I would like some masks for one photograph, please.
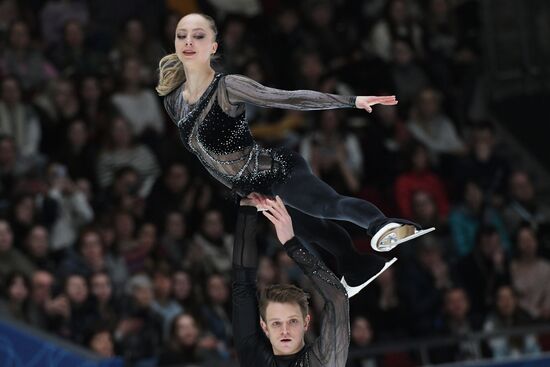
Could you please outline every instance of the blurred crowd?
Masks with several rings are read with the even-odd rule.
[[[550,320],[550,206],[539,198],[531,175],[513,162],[495,124],[487,118],[483,98],[481,25],[477,0],[373,0],[365,1],[287,0],[152,0],[0,0],[0,312],[82,345],[103,356],[122,356],[129,366],[236,366],[231,323],[231,278],[232,231],[237,198],[214,181],[180,142],[178,133],[154,91],[158,60],[173,49],[174,31],[180,16],[193,11],[207,12],[218,21],[221,57],[214,66],[225,73],[242,73],[265,85],[285,89],[309,89],[348,95],[397,95],[399,106],[376,107],[372,115],[351,109],[301,113],[246,106],[253,135],[266,146],[286,145],[302,153],[316,174],[343,194],[364,198],[378,205],[388,216],[407,218],[438,229],[434,234],[396,250],[399,261],[377,279],[376,283],[351,300],[352,352],[375,345],[432,336],[463,336],[476,331],[496,331]],[[511,337],[494,337],[482,342],[462,342],[429,350],[433,363],[535,354],[550,349],[549,337],[530,334]],[[282,250],[271,227],[264,222],[257,236],[261,254],[258,282],[260,288],[276,282],[291,282],[310,289],[299,270]],[[388,353],[380,356],[349,359],[349,367],[416,366],[419,362],[416,353]],[[357,227],[347,226],[359,250],[369,251],[368,238]],[[322,305],[312,296],[314,321]]]

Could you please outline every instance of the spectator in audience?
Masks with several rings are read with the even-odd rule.
[[[97,154],[95,146],[91,141],[89,127],[82,119],[76,119],[69,122],[62,145],[58,147],[55,156],[57,161],[67,167],[68,173],[72,180],[86,179],[94,188],[97,182],[95,175],[96,159]]]
[[[131,166],[122,166],[115,171],[112,184],[100,191],[97,199],[96,205],[99,211],[105,215],[116,211],[125,210],[134,214],[134,204],[143,201],[137,197],[140,185],[140,177],[138,171]]]
[[[523,224],[518,230],[515,238],[516,256],[511,262],[510,269],[511,281],[517,296],[518,305],[527,312],[532,318],[548,320],[550,317],[550,284],[548,281],[550,278],[550,262],[540,257],[539,252],[539,243],[536,231],[528,224]]]
[[[139,227],[135,241],[126,241],[117,243],[120,254],[124,259],[130,273],[134,274],[142,272],[146,272],[151,273],[154,267],[154,250],[157,244],[157,230],[155,225],[151,223],[145,223]],[[120,222],[130,221],[134,222],[133,218],[126,213],[119,213],[117,216]],[[120,223],[124,226],[129,224]],[[129,225],[133,227],[135,223]],[[120,245],[124,243],[124,247]]]
[[[407,265],[401,274],[403,285],[403,292],[404,300],[408,306],[407,308],[409,319],[409,324],[412,328],[412,332],[417,335],[426,335],[434,331],[435,323],[435,318],[441,307],[444,291],[452,286],[451,270],[444,258],[440,244],[435,241],[433,237],[426,237],[422,242],[417,245],[417,253],[416,260]]]
[[[192,182],[190,173],[187,165],[181,162],[172,162],[166,167],[162,176],[157,179],[151,191],[146,200],[146,217],[150,220],[154,221],[159,224],[161,224],[167,213],[171,211],[180,211],[186,214],[192,214],[196,200],[197,193],[200,189],[197,185]]]
[[[364,135],[361,142],[361,146],[363,153],[363,172],[368,172],[364,177],[364,181],[370,186],[375,185],[387,190],[390,185],[394,183],[395,178],[399,172],[399,165],[400,155],[411,139],[410,133],[407,128],[399,113],[399,109],[395,106],[381,106],[373,112],[375,122],[366,126]]]
[[[42,127],[42,131],[41,150],[49,156],[54,157],[58,151],[66,135],[66,130],[70,122],[78,118],[82,111],[81,101],[79,100],[74,81],[68,78],[59,78],[52,82],[47,92],[46,98],[38,99],[36,102],[41,111]]]
[[[127,284],[127,290],[130,297],[116,328],[114,334],[117,347],[117,355],[122,355],[127,363],[134,366],[145,367],[152,367],[157,365],[157,356],[161,346],[162,338],[162,317],[155,312],[152,308],[154,298],[153,293],[153,286],[149,277],[143,274],[139,274],[131,277]]]
[[[89,289],[85,278],[78,274],[72,274],[66,277],[64,287],[64,293],[59,297],[64,297],[68,301],[69,307],[66,313],[58,317],[50,318],[51,329],[61,336],[69,339],[79,344],[83,343],[87,332],[94,324],[97,319],[97,313],[89,296]]]
[[[151,37],[151,30],[145,28],[142,20],[132,17],[125,22],[117,44],[113,48],[109,56],[117,72],[122,73],[130,72],[126,68],[128,59],[137,59],[138,63],[138,68],[133,70],[136,72],[135,77],[148,85],[154,83],[156,70],[158,66],[158,62],[164,54],[164,51],[159,43],[155,39]],[[157,124],[157,121],[149,121],[153,124]]]
[[[116,288],[123,286],[128,276],[128,271],[123,261],[119,258],[106,250],[99,232],[93,228],[86,228],[80,234],[77,243],[77,252],[70,253],[66,256],[64,261],[60,264],[59,271],[60,276],[64,276],[75,273],[80,274],[87,278],[97,272],[105,271],[113,282]]]
[[[114,349],[114,343],[112,334],[109,328],[102,326],[97,326],[90,332],[86,339],[85,344],[87,346],[94,352],[103,358],[112,358],[115,356]]]
[[[97,176],[100,188],[104,188],[110,185],[113,181],[114,175],[118,168],[125,166],[132,166],[140,175],[141,183],[139,189],[139,197],[146,197],[149,193],[154,182],[160,171],[156,158],[146,146],[134,143],[134,139],[128,122],[123,117],[116,117],[112,119],[108,135],[98,157]]]
[[[517,297],[513,289],[507,285],[502,285],[497,289],[495,299],[495,309],[487,318],[484,325],[485,332],[504,331],[509,328],[524,326],[530,324],[531,320],[527,313],[518,306],[517,301]],[[520,335],[515,335],[490,338],[488,342],[494,359],[503,359],[513,357],[518,357],[524,355],[535,355],[540,354],[540,348],[535,335],[531,334]]]
[[[361,358],[357,357],[353,358],[354,354],[367,348],[372,345],[374,336],[369,319],[364,316],[356,316],[351,323],[351,336],[349,352],[350,355],[347,362],[346,367],[360,367],[364,366],[375,367],[382,366],[378,358],[374,356]]]
[[[536,229],[548,234],[548,227],[550,224],[550,206],[542,201],[537,195],[530,175],[525,170],[516,170],[510,176],[508,191],[509,193],[509,202],[504,212],[504,216],[506,224],[510,231],[516,231],[522,222],[527,222]],[[545,249],[545,253],[550,253]]]
[[[13,272],[6,276],[5,281],[2,285],[2,290],[5,290],[5,294],[0,293],[3,297],[0,298],[0,314],[9,316],[10,317],[22,321],[28,321],[28,307],[30,288],[29,280],[23,273]]]
[[[64,28],[69,21],[76,21],[84,26],[88,23],[90,16],[88,5],[85,1],[79,0],[60,1],[58,0],[47,0],[41,10],[39,15],[40,17],[41,29],[44,40],[48,45],[54,45],[62,41]]]
[[[449,216],[449,223],[456,254],[461,257],[468,255],[475,246],[476,236],[480,228],[486,225],[492,225],[498,232],[504,248],[509,252],[510,246],[507,229],[498,211],[491,205],[487,201],[483,192],[478,184],[474,181],[467,181],[463,189],[463,194],[461,202],[453,208]]]
[[[495,126],[491,122],[483,121],[475,124],[472,129],[471,138],[470,154],[461,161],[455,175],[457,182],[464,182],[464,180],[475,181],[480,187],[486,196],[486,200],[493,205],[502,206],[509,174],[509,164],[507,160],[500,155],[496,148],[497,139]]]
[[[36,200],[34,196],[29,194],[23,194],[15,196],[13,205],[10,211],[9,219],[12,231],[14,245],[22,251],[24,243],[24,239],[27,235],[30,229],[39,219],[38,207],[37,202],[40,200]]]
[[[411,219],[420,225],[424,228],[437,227],[439,232],[433,235],[440,237],[445,230],[445,223],[438,211],[438,206],[436,200],[430,192],[423,190],[417,190],[412,194],[410,207],[411,209]],[[403,247],[402,251],[407,251],[407,248]]]
[[[469,300],[466,291],[462,288],[457,287],[449,289],[445,292],[441,318],[438,323],[436,331],[438,335],[445,337],[447,336],[458,337],[466,339],[468,335],[481,330],[483,320],[479,316],[471,313]],[[459,361],[469,361],[481,359],[486,353],[482,344],[476,341],[469,341],[465,340],[463,341],[434,348],[430,352],[430,361],[433,363],[447,363]]]
[[[229,285],[224,277],[218,274],[210,274],[206,280],[205,285],[205,302],[201,309],[202,318],[205,322],[204,327],[212,333],[214,337],[218,340],[220,350],[227,350],[232,341],[231,305]]]
[[[398,38],[406,39],[412,46],[415,51],[421,58],[423,54],[422,43],[422,29],[411,14],[410,3],[404,0],[391,0],[386,3],[386,8],[385,17],[377,22],[372,29],[370,36],[370,49],[379,57],[386,61],[391,61],[391,53],[392,41]]]
[[[407,108],[414,100],[418,92],[429,85],[429,79],[424,71],[416,61],[413,47],[406,39],[395,39],[393,42],[393,62],[391,70],[392,77],[395,88],[395,92],[399,97],[399,101]]]
[[[141,62],[136,56],[125,60],[121,71],[122,83],[120,90],[111,97],[111,101],[121,115],[128,121],[134,135],[139,138],[144,139],[150,138],[147,134],[152,134],[156,137],[164,132],[164,119],[159,101],[151,89],[144,86],[141,71]]]
[[[33,166],[28,160],[20,156],[14,141],[10,136],[0,135],[0,212],[6,214],[14,193],[21,178],[31,170]]]
[[[448,0],[429,0],[425,19],[423,43],[426,54],[426,59],[429,60],[431,76],[438,87],[446,91],[450,91],[452,87],[452,82],[454,60],[459,40],[458,37],[458,25],[453,10],[453,4]]]
[[[7,46],[0,58],[0,76],[13,75],[20,81],[21,87],[24,92],[32,92],[39,91],[42,86],[56,75],[56,71],[48,62],[39,50],[33,46],[29,26],[25,21],[19,20],[15,20],[11,25],[8,31],[7,40]]]
[[[49,188],[48,197],[55,202],[57,209],[55,217],[51,226],[51,243],[53,251],[58,251],[65,250],[72,247],[78,235],[79,230],[94,219],[94,212],[84,193],[73,181],[69,176],[67,168],[60,164],[54,163],[49,166],[48,171]]]
[[[52,273],[56,271],[56,263],[54,260],[50,250],[49,233],[45,226],[38,224],[34,224],[29,231],[25,239],[24,244],[25,251],[31,261],[36,267],[38,269],[47,271]]]
[[[485,316],[494,302],[494,296],[498,287],[502,285],[510,282],[508,258],[502,244],[500,236],[494,227],[490,226],[483,226],[477,232],[475,245],[471,253],[459,260],[455,265],[454,270],[458,284],[464,288],[467,292],[471,303],[472,312]]]
[[[356,297],[350,299],[350,315],[356,315],[367,314],[369,317],[368,323],[377,333],[377,340],[382,341],[389,340],[393,340],[407,336],[404,326],[408,323],[407,315],[408,311],[405,301],[405,295],[400,282],[398,282],[398,276],[395,272],[395,268],[391,267],[385,271],[376,279],[374,284],[370,285],[364,292],[366,294],[360,294]]]
[[[198,315],[199,313],[199,307],[202,303],[202,294],[199,293],[200,288],[194,283],[190,273],[188,271],[181,269],[176,269],[173,274],[173,288],[174,298],[179,304],[183,308],[183,312]]]
[[[51,309],[52,291],[55,279],[50,271],[38,270],[32,274],[30,292],[28,312],[28,319],[30,324],[35,327],[46,330],[48,322],[48,314]]]
[[[425,145],[430,151],[432,159],[439,159],[441,154],[452,155],[459,155],[465,153],[465,146],[450,118],[443,113],[442,108],[442,96],[440,92],[428,86],[420,91],[412,108],[410,119],[408,123],[409,130],[414,138]]]
[[[434,200],[437,206],[437,212],[443,222],[446,218],[449,210],[449,200],[443,182],[433,171],[430,166],[429,153],[426,147],[421,144],[413,144],[406,154],[408,162],[408,170],[398,176],[395,184],[396,200],[401,215],[405,218],[412,218],[412,206],[413,196],[416,191],[423,191],[430,195]]]
[[[27,257],[13,246],[13,236],[10,223],[0,218],[0,284],[4,284],[6,276],[10,273],[15,271],[20,272],[29,278],[34,270],[34,266]]]
[[[202,274],[210,274],[214,273],[229,274],[231,267],[231,261],[233,236],[225,232],[222,213],[216,209],[210,209],[203,214],[199,232],[194,235],[188,254],[187,259],[194,272]]]
[[[2,79],[1,83],[0,98],[0,134],[12,137],[21,155],[30,159],[36,160],[41,158],[38,150],[41,137],[41,127],[38,115],[30,105],[24,102],[21,89],[18,80],[14,77],[7,77]]]
[[[179,211],[173,211],[166,214],[164,222],[164,232],[159,242],[158,254],[175,268],[182,266],[183,263],[189,249],[190,243],[189,239],[187,237],[187,226],[184,215]]]
[[[64,24],[63,31],[63,39],[55,44],[49,52],[50,58],[60,73],[66,77],[80,77],[87,74],[94,73],[105,72],[107,66],[105,58],[86,45],[86,31],[83,24],[78,19],[70,19]]]
[[[340,111],[332,110],[321,111],[319,116],[320,122],[320,128],[305,137],[301,144],[300,150],[302,155],[310,164],[313,173],[326,182],[338,192],[344,194],[349,194],[356,193],[360,188],[360,175],[362,163],[362,152],[357,138],[353,133],[345,132],[342,126],[343,116]]]
[[[95,146],[97,146],[97,143],[103,141],[109,130],[109,117],[113,112],[113,108],[108,99],[107,94],[101,84],[100,76],[94,73],[93,74],[85,75],[80,79],[79,89],[79,95],[82,102],[81,115],[86,122],[89,130],[89,135]]]
[[[175,317],[171,325],[170,340],[160,355],[158,365],[160,367],[191,366],[198,363],[202,366],[207,367],[228,366],[228,362],[224,360],[218,351],[212,347],[211,338],[205,335],[193,314],[183,313]]]
[[[120,300],[115,292],[111,279],[108,273],[104,271],[99,271],[92,274],[89,278],[89,286],[95,311],[97,312],[98,319],[98,323],[105,326],[110,330],[114,330],[121,312],[121,305]]]
[[[152,305],[152,309],[160,315],[163,319],[163,339],[168,341],[170,333],[170,327],[175,317],[183,311],[182,307],[178,303],[173,297],[173,288],[172,275],[170,269],[162,264],[154,270],[153,276],[153,284],[155,299]]]

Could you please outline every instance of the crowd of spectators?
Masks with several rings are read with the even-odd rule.
[[[372,115],[350,109],[300,113],[246,106],[252,132],[265,146],[286,145],[302,152],[316,174],[341,193],[373,201],[389,216],[400,216],[437,229],[432,235],[397,249],[399,261],[351,301],[352,351],[378,344],[434,336],[458,336],[477,331],[493,331],[550,320],[550,206],[539,199],[532,177],[510,158],[495,125],[480,113],[481,31],[477,0],[371,0],[367,1],[201,0],[117,0],[0,0],[0,311],[7,315],[86,347],[105,357],[119,355],[131,366],[236,366],[231,323],[231,260],[236,198],[217,184],[181,144],[174,123],[168,119],[154,90],[158,59],[173,50],[174,30],[181,16],[194,10],[208,13],[218,21],[221,58],[215,66],[226,73],[241,73],[269,86],[285,89],[309,89],[348,95],[396,94],[400,105],[376,107]],[[464,361],[485,357],[502,358],[548,350],[548,340],[530,334],[518,337],[494,337],[483,343],[465,341],[429,351],[432,362]],[[263,222],[258,237],[261,255],[258,279],[259,288],[277,282],[290,282],[308,287],[299,271],[281,248],[270,226]],[[375,357],[350,359],[349,366],[417,366],[416,353],[390,353]],[[359,249],[368,251],[368,238],[356,227],[348,226]],[[314,294],[312,311],[314,316],[321,308]]]

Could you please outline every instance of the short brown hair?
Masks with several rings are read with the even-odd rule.
[[[265,321],[266,319],[266,310],[269,302],[298,304],[304,318],[308,315],[308,303],[309,295],[301,289],[293,285],[279,284],[266,287],[261,293],[259,303],[259,309],[261,318]]]

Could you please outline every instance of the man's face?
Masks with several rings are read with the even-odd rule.
[[[266,320],[260,320],[260,324],[266,335],[269,339],[275,355],[291,355],[300,351],[303,347],[305,343],[304,338],[305,333],[309,327],[310,315],[303,317],[300,307],[297,303],[286,303],[270,302],[267,307],[265,316]]]

